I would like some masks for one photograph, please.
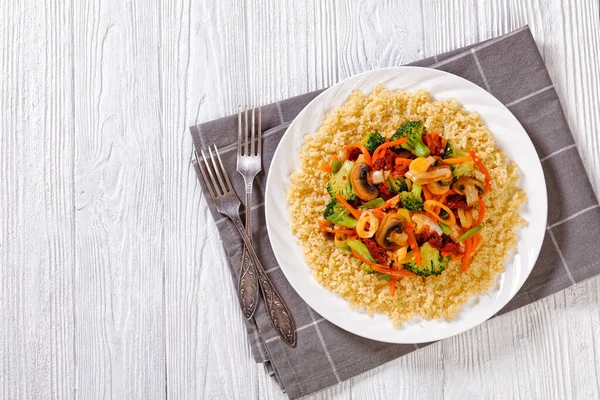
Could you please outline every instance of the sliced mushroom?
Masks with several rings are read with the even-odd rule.
[[[375,236],[376,242],[385,249],[389,250],[396,249],[406,244],[407,235],[403,232],[407,225],[407,220],[402,216],[395,213],[388,213],[380,224]]]
[[[457,193],[466,197],[467,205],[472,206],[477,202],[479,197],[485,193],[485,188],[484,184],[480,181],[474,178],[468,177],[461,177],[452,185],[452,189]]]
[[[474,186],[481,195],[485,193],[485,186],[482,182],[477,179],[470,177],[461,177],[452,185],[452,189],[459,195],[465,195],[465,186],[470,185]]]
[[[379,195],[379,191],[372,181],[372,173],[369,167],[366,163],[356,163],[352,169],[350,175],[350,180],[354,193],[361,199],[367,201],[374,199]]]
[[[453,181],[453,180],[452,176],[450,178],[433,182],[426,185],[430,192],[436,195],[442,195],[448,191]],[[439,167],[435,169],[445,168],[447,167]]]

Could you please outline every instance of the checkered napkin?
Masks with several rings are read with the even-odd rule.
[[[443,70],[472,81],[492,94],[510,109],[527,131],[541,159],[548,190],[548,217],[546,234],[538,261],[522,289],[500,313],[506,312],[540,299],[600,273],[598,242],[600,235],[600,208],[589,181],[546,68],[528,26],[501,37],[409,64]],[[262,107],[263,145],[263,172],[257,176],[252,207],[255,248],[273,282],[287,303],[294,317],[298,333],[297,347],[291,348],[277,338],[261,303],[253,320],[247,322],[248,339],[257,362],[263,362],[292,400],[313,393],[411,352],[424,345],[394,345],[368,340],[349,333],[328,322],[306,305],[289,284],[277,264],[267,236],[264,211],[264,189],[273,154],[288,125],[305,106],[321,92],[317,91]],[[215,144],[220,150],[227,171],[239,197],[244,198],[243,180],[236,170],[237,116],[230,116],[191,127],[195,147],[199,149]],[[217,212],[212,203],[207,201],[218,228],[233,277],[239,273],[242,250],[242,242],[233,224]]]

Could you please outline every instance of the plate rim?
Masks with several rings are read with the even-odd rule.
[[[541,252],[547,224],[548,209],[547,186],[545,180],[545,176],[538,152],[529,135],[517,117],[499,100],[495,96],[478,85],[460,76],[439,69],[415,66],[393,66],[374,69],[350,76],[322,91],[306,105],[290,123],[278,143],[272,158],[274,161],[282,148],[282,142],[287,135],[291,135],[295,125],[306,112],[312,106],[352,79],[357,79],[379,72],[399,72],[409,70],[420,70],[435,71],[443,75],[448,75],[455,79],[460,80],[476,89],[485,93],[491,101],[510,115],[523,131],[536,156],[534,162],[541,172],[543,192],[542,200],[543,204],[543,229],[540,228],[539,232],[535,232],[535,237],[540,244],[534,248],[534,253],[529,254],[530,265],[521,281],[514,285],[515,290],[508,298],[497,303],[499,305],[494,312],[486,314],[480,321],[460,329],[448,335],[441,336],[433,341],[441,340],[455,336],[477,327],[494,316],[506,306],[517,294],[529,278]],[[322,314],[317,307],[313,306],[314,301],[304,298],[285,268],[281,268],[286,279],[299,296],[307,305],[316,311],[325,319],[331,323],[349,333],[372,340],[388,343],[399,344],[415,344],[431,342],[431,340],[400,341],[396,340],[385,340],[351,330]],[[269,240],[273,243],[273,234],[270,222],[271,202],[269,194],[272,186],[272,174],[268,173],[265,189],[265,218]],[[328,112],[341,105],[324,107],[328,110],[322,112],[319,118],[321,124]],[[327,288],[323,287],[327,291],[348,303],[345,298]],[[486,294],[485,293],[470,297],[470,300],[478,299]],[[496,276],[496,280],[504,278],[505,270]],[[348,98],[354,90],[365,90],[356,87],[346,96],[344,103]],[[280,266],[282,264],[275,250],[272,250]],[[504,263],[515,258],[514,253],[504,260]],[[351,312],[364,313],[361,309],[351,309]],[[517,239],[513,252],[518,248],[520,239]],[[463,305],[455,318],[458,318],[466,304]],[[303,134],[303,138],[307,135],[314,135],[316,131]],[[300,247],[301,256],[304,257],[300,243],[295,244]],[[317,280],[310,272],[309,279]],[[464,106],[460,99],[456,98],[462,108]],[[286,200],[285,209],[289,211],[289,205]],[[498,138],[490,131],[496,142]],[[434,99],[435,94],[427,90]],[[471,113],[479,111],[475,110],[467,110]],[[375,313],[388,317],[385,313]],[[389,90],[402,90],[401,87]],[[302,262],[310,268],[303,258]],[[289,213],[286,217],[289,224]]]

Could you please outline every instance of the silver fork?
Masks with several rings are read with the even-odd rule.
[[[260,172],[261,168],[262,139],[261,134],[261,109],[258,107],[258,124],[256,124],[256,108],[252,108],[252,115],[251,134],[249,137],[248,120],[248,110],[246,106],[244,109],[244,131],[242,134],[242,108],[238,108],[238,133],[237,164],[236,169],[242,175],[245,185],[245,223],[246,231],[251,242],[252,242],[252,228],[251,215],[253,182],[256,175]],[[244,247],[240,272],[238,279],[238,297],[244,315],[248,320],[252,317],[257,307],[258,301],[258,285],[257,274],[247,254],[246,246]],[[258,131],[258,140],[256,141],[256,131]]]
[[[201,174],[209,193],[215,204],[218,212],[229,217],[236,227],[246,246],[248,258],[257,271],[258,279],[266,306],[268,316],[274,329],[283,341],[293,348],[296,344],[296,332],[293,318],[288,308],[267,275],[253,248],[239,215],[240,201],[234,191],[224,168],[216,146],[214,146],[214,156],[211,148],[208,149],[211,164],[209,164],[205,152],[201,150],[204,167],[197,152],[195,154]]]

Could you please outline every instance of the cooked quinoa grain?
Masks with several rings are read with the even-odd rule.
[[[476,113],[467,112],[456,100],[434,101],[426,91],[408,92],[400,90],[394,92],[378,86],[370,95],[355,91],[345,104],[328,114],[319,130],[313,135],[307,135],[300,151],[301,167],[292,174],[288,199],[292,230],[301,244],[307,264],[313,268],[315,277],[323,286],[345,298],[352,307],[365,309],[368,314],[381,313],[388,314],[394,326],[398,326],[415,316],[426,318],[452,319],[471,297],[485,292],[493,285],[496,276],[504,270],[504,262],[516,244],[516,229],[525,223],[518,213],[526,198],[525,193],[517,187],[519,172],[515,163],[508,163],[505,153],[496,146],[493,138]],[[323,162],[331,160],[345,144],[361,142],[368,133],[376,131],[389,135],[408,120],[422,120],[428,131],[438,132],[463,149],[473,149],[490,172],[492,188],[483,197],[486,208],[482,231],[483,244],[471,260],[468,272],[461,272],[460,260],[452,263],[440,276],[399,278],[395,296],[390,296],[389,283],[366,273],[360,269],[361,262],[350,254],[336,248],[333,241],[325,239],[320,232],[317,221],[322,215],[326,205],[331,200],[325,187],[330,175],[322,169]],[[483,174],[476,172],[476,177],[483,181]]]

